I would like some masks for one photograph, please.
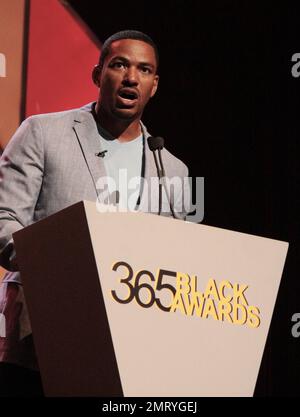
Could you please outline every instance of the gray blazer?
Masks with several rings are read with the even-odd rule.
[[[103,160],[95,155],[101,151],[98,131],[91,109],[92,103],[81,108],[62,112],[32,116],[25,120],[18,129],[8,144],[0,160],[0,262],[6,269],[13,270],[13,263],[14,253],[12,235],[16,231],[80,201],[85,200],[95,201],[97,197],[96,181],[101,177],[106,176]],[[187,167],[178,159],[165,149],[163,149],[162,156],[167,177],[171,178],[176,176],[181,178],[188,177]],[[145,179],[150,183],[151,176],[157,180],[149,191],[150,201],[158,202],[158,184],[156,167],[153,155],[145,140]],[[173,197],[176,213],[183,218],[187,214],[182,204],[182,197],[185,191],[177,188]],[[139,209],[146,212],[156,212],[155,204],[150,207],[146,192],[142,192]],[[19,273],[7,273],[4,281],[20,282]],[[163,201],[164,215],[169,215],[168,202],[166,197]],[[150,136],[144,125],[141,126],[145,137]]]

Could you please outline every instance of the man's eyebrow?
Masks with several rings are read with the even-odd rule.
[[[152,68],[153,70],[155,67],[156,66],[148,62],[140,62],[139,65],[142,66],[147,66]]]
[[[123,56],[115,56],[109,61],[112,62],[116,60],[118,60],[128,63],[130,63],[130,60]],[[147,66],[152,68],[153,70],[155,67],[155,65],[154,65],[149,62],[139,62],[138,65],[141,66]]]
[[[124,62],[127,62],[128,64],[129,61],[126,57],[122,56],[113,56],[115,57],[111,58],[110,62],[114,61],[115,60],[120,60]]]

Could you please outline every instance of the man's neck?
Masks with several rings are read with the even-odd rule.
[[[106,130],[110,134],[121,142],[127,142],[133,140],[138,137],[141,133],[141,127],[139,119],[134,121],[118,119],[117,117],[113,118],[107,117],[97,103],[95,107],[95,111],[97,119],[102,128]]]

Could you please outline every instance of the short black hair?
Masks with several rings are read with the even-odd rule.
[[[112,35],[106,39],[102,46],[98,65],[100,69],[102,69],[104,62],[106,58],[109,53],[110,47],[112,43],[118,40],[124,39],[128,39],[139,40],[144,42],[152,46],[154,50],[156,59],[157,69],[159,64],[159,58],[158,49],[151,37],[144,33],[136,30],[124,30],[116,33]]]

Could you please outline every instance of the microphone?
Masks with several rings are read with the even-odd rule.
[[[155,137],[150,136],[147,140],[148,140],[148,144],[151,151],[154,151],[160,149],[160,150],[163,149],[164,145],[164,139],[161,137]]]
[[[173,206],[164,180],[165,174],[165,172],[161,155],[161,150],[163,149],[164,145],[164,139],[161,137],[154,137],[150,136],[147,140],[149,148],[153,153],[156,167],[159,180],[159,208],[158,215],[161,215],[162,197],[162,184],[163,184],[168,201],[171,212],[174,219],[178,219],[178,218],[175,214]],[[158,151],[159,160],[159,164],[157,158],[155,151]]]
[[[161,137],[154,137],[150,136],[147,140],[148,141],[148,145],[150,149],[153,153],[157,170],[159,179],[160,179],[165,176],[165,174],[163,164],[161,158],[161,152],[159,152],[163,149],[164,145],[164,139]],[[159,158],[161,165],[160,167],[159,167],[155,151],[157,150],[159,154]]]
[[[104,158],[105,154],[107,151],[108,150],[103,150],[105,151],[100,151],[100,152],[95,154],[95,156],[99,157]]]

